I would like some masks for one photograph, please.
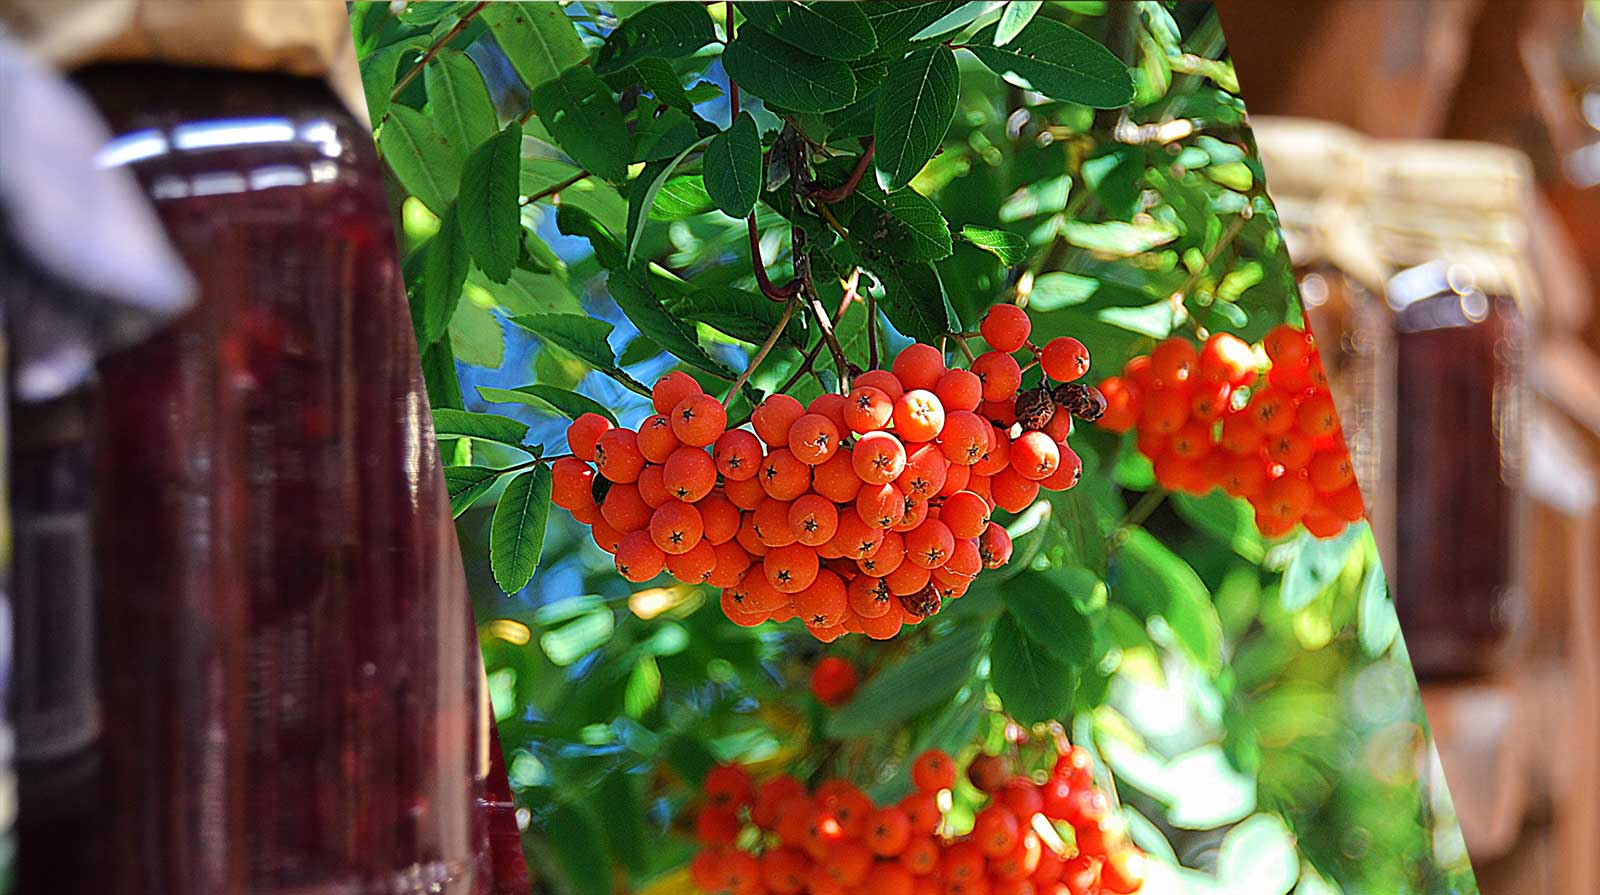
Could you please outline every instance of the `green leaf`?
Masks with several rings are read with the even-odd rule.
[[[631,143],[624,117],[610,90],[589,67],[578,66],[566,70],[557,77],[534,88],[529,100],[543,125],[562,148],[581,166],[606,180],[619,181],[625,177],[631,154]]]
[[[759,30],[746,29],[724,49],[722,59],[726,71],[744,89],[779,107],[796,112],[826,112],[844,108],[854,100],[856,93],[856,79],[849,65],[840,61],[822,58],[802,51]]]
[[[487,3],[480,15],[523,83],[532,90],[556,78],[566,70],[584,61],[588,55],[571,20],[559,4],[529,0]]]
[[[601,320],[577,314],[526,314],[512,317],[510,321],[561,348],[640,395],[649,396],[651,391],[618,367],[608,340],[613,330],[612,325]]]
[[[971,225],[965,225],[961,232],[962,237],[974,245],[997,256],[1004,265],[1011,266],[1021,263],[1027,256],[1029,249],[1029,242],[1025,237],[1002,230]]]
[[[759,197],[763,173],[763,166],[760,135],[755,121],[748,111],[743,111],[727,130],[712,138],[705,151],[702,164],[706,192],[724,213],[735,218],[743,218],[752,212]]]
[[[1005,9],[997,25],[993,40],[994,46],[1003,46],[1015,38],[1032,20],[1043,4],[1041,0],[1013,0],[1005,5]]]
[[[445,335],[458,305],[470,264],[467,248],[459,230],[456,207],[452,205],[441,218],[440,229],[426,245],[421,282],[416,291],[420,298],[420,308],[413,310],[419,345],[431,345]]]
[[[1070,708],[1077,684],[1077,675],[1072,665],[1057,658],[1024,633],[1022,626],[1009,611],[996,620],[990,646],[990,683],[1008,713],[1020,723],[1029,724],[1060,718]]]
[[[705,6],[697,3],[654,3],[626,19],[608,35],[595,60],[594,69],[597,74],[606,75],[648,58],[672,58],[688,56],[716,40],[713,23]]]
[[[712,286],[696,289],[672,304],[674,314],[706,325],[722,333],[752,344],[762,344],[782,317],[783,305],[754,292],[733,287]],[[805,344],[805,337],[797,316],[786,328],[778,344],[802,349]]]
[[[788,44],[821,57],[842,60],[856,60],[871,54],[878,46],[872,24],[860,4],[831,2],[788,2],[743,2],[735,4],[746,19],[746,26],[758,28]]]
[[[608,278],[609,290],[614,300],[639,331],[684,362],[711,373],[731,380],[737,375],[724,364],[711,358],[700,345],[693,329],[667,311],[656,294],[642,278],[629,271],[612,271]]]
[[[1012,578],[1000,592],[1007,610],[1017,621],[1021,630],[1041,648],[1057,660],[1072,667],[1087,666],[1093,659],[1093,634],[1088,620],[1078,610],[1079,600],[1092,600],[1092,594],[1074,595],[1068,588],[1066,581],[1053,570],[1049,572],[1026,571]]]
[[[688,219],[712,210],[715,206],[706,189],[702,174],[670,176],[659,190],[651,206],[649,216],[651,220],[668,222]]]
[[[569,666],[600,647],[611,639],[615,626],[615,618],[610,608],[601,608],[594,611],[586,612],[559,626],[540,635],[540,647],[553,664],[559,667]],[[542,541],[543,532],[542,527],[539,533]],[[501,506],[506,502],[502,497]]]
[[[593,399],[581,394],[549,384],[535,383],[511,389],[481,386],[477,390],[480,397],[491,403],[518,403],[546,409],[573,420],[586,413],[596,413],[608,419],[615,425],[618,421],[612,411]]]
[[[1196,529],[1210,535],[1249,562],[1258,562],[1265,556],[1265,549],[1250,506],[1246,501],[1233,499],[1220,490],[1201,497],[1176,492],[1169,497],[1176,511]]]
[[[659,101],[686,114],[694,112],[694,101],[684,89],[676,72],[666,60],[654,57],[646,57],[634,62],[633,67],[641,84]]]
[[[899,332],[917,341],[932,344],[941,336],[953,330],[955,317],[937,270],[929,263],[899,265],[889,264],[872,269],[882,286],[882,296],[878,305]]]
[[[490,562],[495,581],[506,594],[515,594],[529,583],[539,562],[551,500],[552,477],[548,467],[541,463],[531,470],[517,475],[508,483],[495,509],[490,530]]]
[[[454,200],[461,178],[462,162],[444,135],[440,133],[431,117],[407,106],[394,105],[376,140],[381,154],[404,188],[437,215],[442,215]]]
[[[492,488],[500,474],[500,470],[482,466],[448,466],[443,469],[453,518],[459,517],[463,513]]]
[[[460,51],[445,47],[425,66],[424,77],[430,112],[439,131],[454,148],[460,158],[466,159],[479,144],[495,135],[498,130],[498,120],[483,77],[474,62]]]
[[[426,42],[419,37],[384,47],[370,54],[360,53],[359,69],[370,120],[375,123],[383,120],[390,108],[390,97],[398,78],[398,65],[407,54],[418,52]]]
[[[440,438],[467,437],[490,441],[514,447],[521,447],[527,434],[528,426],[516,420],[501,415],[440,408],[433,411],[433,421],[436,436]]]
[[[1084,162],[1081,168],[1085,184],[1092,190],[1110,218],[1118,219],[1132,218],[1138,208],[1144,164],[1143,152],[1137,147],[1119,146],[1111,149]]]
[[[861,5],[874,30],[880,48],[888,49],[894,46],[909,43],[913,37],[963,5],[963,0],[923,0],[922,2],[867,3]]]
[[[977,662],[981,644],[981,632],[974,625],[964,625],[881,670],[862,685],[851,702],[830,714],[827,720],[828,736],[836,738],[864,736],[890,728],[926,710],[949,702],[967,683]]]
[[[1221,666],[1221,622],[1204,584],[1192,568],[1171,550],[1142,528],[1126,529],[1124,542],[1113,557],[1112,575],[1108,582],[1114,600],[1147,618],[1160,617],[1171,630],[1178,644],[1199,667],[1213,673]]]
[[[520,255],[522,234],[518,193],[521,133],[518,125],[514,122],[503,131],[483,144],[468,157],[462,172],[462,189],[469,199],[457,206],[462,241],[488,279],[498,283],[507,282]]]
[[[1293,835],[1282,819],[1275,815],[1257,814],[1238,824],[1223,837],[1217,861],[1217,876],[1223,889],[1231,895],[1286,895],[1294,886],[1300,875],[1300,862]]]
[[[631,265],[643,236],[647,216],[657,194],[680,163],[693,151],[709,142],[713,138],[705,136],[684,147],[673,159],[649,163],[632,183],[629,191],[626,241],[623,258],[624,264]]]
[[[864,200],[851,219],[849,230],[854,238],[868,244],[872,249],[903,260],[916,261],[935,261],[948,257],[954,250],[948,224],[938,206],[926,197],[908,188],[885,195],[874,188],[858,189],[857,194]]]
[[[1295,612],[1310,604],[1328,587],[1334,583],[1368,531],[1365,526],[1351,525],[1335,538],[1325,540],[1319,539],[1307,532],[1302,532],[1283,575],[1280,590],[1280,602],[1286,611]]]
[[[448,345],[454,359],[468,364],[494,369],[503,362],[505,349],[505,331],[491,310],[472,301],[458,302],[456,311],[450,321]],[[454,363],[441,366],[441,372],[454,373]],[[435,347],[446,345],[442,339]]]
[[[876,177],[880,187],[889,193],[908,184],[939,148],[952,122],[959,91],[959,76],[954,55],[944,44],[933,44],[891,63],[884,81],[875,116],[874,127]]]
[[[1095,40],[1067,26],[1049,19],[1035,18],[1004,46],[995,46],[999,22],[981,30],[968,41],[967,47],[986,66],[1009,81],[1057,100],[1077,103],[1096,108],[1118,108],[1128,104],[1133,98],[1132,80],[1127,68],[1117,57]]]

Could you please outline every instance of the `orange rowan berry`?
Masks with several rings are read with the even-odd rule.
[[[765,444],[774,448],[783,448],[787,446],[789,430],[795,421],[805,414],[805,408],[797,399],[785,394],[774,394],[767,397],[752,413],[751,422],[756,433]]]
[[[1347,452],[1341,449],[1318,452],[1307,466],[1310,481],[1316,491],[1322,494],[1327,494],[1339,491],[1355,480],[1354,471],[1350,456]]]
[[[1237,455],[1253,455],[1261,448],[1266,436],[1257,425],[1253,414],[1247,413],[1231,414],[1224,418],[1218,443],[1228,452]]]
[[[916,831],[898,857],[898,865],[917,877],[929,877],[937,870],[941,853],[937,840],[930,837],[941,820],[936,807],[932,807],[932,796],[919,794],[907,797],[924,802],[931,807],[931,815],[923,820],[931,819],[931,824],[926,831]],[[908,820],[913,816],[911,812],[907,811]],[[906,810],[902,801],[902,810]]]
[[[602,517],[591,523],[591,536],[597,546],[608,553],[615,554],[623,534],[606,522]]]
[[[1113,376],[1102,381],[1098,387],[1107,402],[1107,409],[1096,423],[1102,428],[1119,433],[1126,432],[1136,424],[1139,418],[1139,407],[1135,393],[1122,378]]]
[[[882,540],[869,555],[856,559],[857,568],[866,575],[881,577],[895,570],[904,559],[905,551],[903,534],[892,529],[883,533]]]
[[[594,471],[589,464],[575,457],[566,457],[555,460],[551,465],[552,488],[551,499],[554,504],[567,510],[592,504],[594,500],[592,491]]]
[[[592,462],[595,458],[595,445],[600,436],[613,427],[611,421],[602,415],[590,412],[582,414],[568,426],[566,436],[569,449],[577,459]]]
[[[618,484],[610,488],[601,504],[601,516],[610,525],[618,531],[625,533],[646,528],[649,524],[654,509],[643,500],[637,487],[631,484]]]
[[[739,601],[746,611],[759,612],[774,612],[790,604],[790,597],[774,588],[766,577],[764,568],[758,568],[752,563],[735,589],[740,593]]]
[[[675,499],[673,495],[666,487],[663,467],[648,463],[640,472],[634,484],[645,503],[653,509]]]
[[[896,863],[882,861],[874,864],[867,872],[861,884],[860,891],[874,893],[874,895],[915,895],[915,877],[907,870]],[[869,845],[876,853],[881,846],[874,846],[869,840]],[[899,852],[894,852],[897,857]]]
[[[1281,465],[1286,469],[1292,471],[1305,468],[1316,452],[1311,439],[1297,430],[1290,430],[1280,434],[1268,437],[1265,443],[1266,454],[1272,461]]]
[[[736,843],[741,827],[738,817],[732,809],[712,806],[709,805],[700,809],[696,816],[696,838],[703,846],[731,846]],[[719,862],[719,876],[722,871]]]
[[[1131,846],[1125,845],[1111,851],[1102,869],[1101,884],[1105,892],[1111,895],[1130,895],[1142,889],[1146,876],[1146,860],[1144,854]]]
[[[730,501],[741,510],[752,510],[759,505],[762,500],[766,499],[767,494],[759,475],[754,475],[746,479],[727,479],[724,484],[724,492]]]
[[[1334,403],[1330,395],[1324,392],[1315,394],[1303,402],[1296,411],[1296,424],[1299,431],[1311,438],[1329,436],[1339,431],[1339,421]]]
[[[810,493],[797,498],[788,508],[788,521],[795,538],[801,544],[814,547],[824,544],[833,538],[837,530],[839,513],[835,504],[818,494]]]
[[[842,448],[831,457],[812,470],[812,488],[819,494],[836,503],[844,504],[853,501],[862,484],[862,480],[857,474],[853,466],[854,452],[848,448]]]
[[[1187,340],[1178,336],[1162,340],[1150,353],[1151,371],[1155,379],[1170,386],[1189,382],[1196,370],[1199,362],[1198,350]]]
[[[1268,372],[1267,379],[1272,388],[1289,395],[1297,395],[1311,388],[1309,363],[1305,360],[1293,362],[1274,363]]]
[[[1365,517],[1365,507],[1357,484],[1353,482],[1344,488],[1330,494],[1323,499],[1326,506],[1346,522],[1356,522]]]
[[[1137,393],[1141,395],[1147,394],[1161,386],[1154,373],[1150,355],[1135,355],[1124,364],[1122,379]]]
[[[681,445],[681,441],[673,432],[670,419],[664,414],[655,414],[642,421],[638,430],[637,439],[638,449],[648,462],[662,465],[668,456]]]
[[[910,451],[905,468],[895,482],[908,498],[925,501],[934,498],[943,487],[948,474],[949,464],[938,445],[925,442]]]
[[[1176,431],[1188,421],[1191,408],[1186,390],[1175,388],[1163,388],[1143,396],[1139,425],[1155,434],[1170,434]]]
[[[670,413],[672,431],[683,444],[699,447],[711,445],[726,430],[727,420],[726,410],[718,400],[706,394],[697,394],[683,399]]]
[[[1040,486],[1037,482],[1023,477],[1012,468],[1008,467],[994,474],[990,482],[992,495],[998,507],[1012,513],[1020,512],[1028,507],[1037,497]]]
[[[874,810],[868,816],[864,825],[863,838],[871,851],[879,857],[888,858],[896,857],[903,852],[909,843],[911,837],[910,820],[904,811],[895,805]]]
[[[880,616],[873,617],[861,616],[861,633],[872,639],[880,641],[890,639],[897,635],[903,626],[904,620],[904,612],[898,603],[892,598],[887,610]]]
[[[594,451],[595,463],[598,472],[611,482],[623,483],[635,481],[646,460],[637,445],[637,433],[631,429],[613,428],[605,432],[597,439]]]
[[[839,526],[833,543],[839,545],[841,557],[857,560],[870,555],[879,548],[885,537],[884,531],[868,524],[853,508],[840,513]]]
[[[666,564],[668,572],[680,581],[687,584],[703,584],[708,582],[716,565],[716,552],[714,546],[702,539],[693,548],[680,554],[667,553]]]
[[[919,525],[927,518],[930,507],[928,501],[915,498],[908,495],[904,498],[902,514],[899,519],[892,525],[890,530],[901,533],[908,532]]]
[[[912,767],[912,781],[917,790],[922,793],[932,793],[953,787],[956,779],[956,767],[954,761],[948,753],[938,749],[930,749],[921,753],[914,759]]]
[[[914,343],[897,355],[891,366],[891,371],[907,390],[923,389],[928,390],[934,388],[939,378],[945,371],[944,355],[934,346],[921,343]]]
[[[985,532],[979,537],[979,548],[986,567],[992,569],[1001,567],[1011,558],[1012,552],[1011,538],[1005,528],[997,523],[991,522]]]
[[[996,401],[984,401],[979,408],[979,414],[994,426],[1004,430],[1008,429],[1018,421],[1014,396]]]
[[[938,493],[938,497],[948,497],[961,491],[967,490],[967,486],[971,476],[970,467],[952,463],[947,466],[945,483]]]
[[[1058,382],[1068,382],[1076,380],[1086,374],[1090,366],[1090,356],[1085,346],[1078,339],[1063,336],[1052,339],[1044,346],[1039,358],[1041,367],[1045,375]]]
[[[1217,383],[1193,382],[1190,403],[1190,415],[1192,420],[1209,423],[1217,419],[1231,408],[1232,392],[1233,386],[1227,383]]]
[[[815,553],[807,550],[806,554],[813,558],[809,567],[795,554],[796,562],[792,570],[797,575],[810,569],[811,580],[796,591],[790,591],[797,614],[808,627],[832,627],[842,620],[848,608],[847,590],[840,576],[829,570],[817,570],[815,564]],[[774,583],[775,589],[784,590],[779,584]],[[769,571],[769,579],[773,578],[775,573]],[[795,550],[804,548],[782,548],[786,550]]]
[[[895,402],[883,390],[869,385],[865,386],[857,384],[847,396],[844,411],[844,417],[849,430],[858,434],[882,429],[887,426],[892,417]]]
[[[992,428],[988,422],[974,413],[967,411],[956,411],[947,415],[939,440],[939,445],[945,457],[955,464],[970,466],[978,462],[986,451]]]
[[[1103,860],[1099,857],[1090,855],[1080,850],[1079,854],[1064,862],[1061,879],[1067,895],[1100,895],[1103,891],[1101,885]]]
[[[796,895],[805,889],[810,863],[804,853],[794,848],[771,849],[762,855],[761,862],[762,882],[770,891],[779,895]],[[795,812],[780,814],[780,819],[784,817],[795,817]]]
[[[770,549],[763,559],[763,567],[768,581],[778,592],[793,595],[809,590],[818,579],[820,566],[818,556],[813,549],[797,543]],[[840,603],[844,602],[842,584],[840,590]],[[801,608],[796,596],[797,609]]]
[[[1058,444],[1059,456],[1057,468],[1050,476],[1040,482],[1041,487],[1053,491],[1066,491],[1076,486],[1081,479],[1083,466],[1081,457],[1066,444]]]
[[[850,609],[864,620],[875,619],[887,613],[895,601],[887,586],[881,578],[861,573],[852,578],[847,586],[847,601]]]
[[[715,463],[702,447],[680,447],[672,452],[662,467],[662,472],[667,489],[677,500],[694,503],[709,494],[716,484],[717,471]]]
[[[953,535],[959,538],[975,538],[981,536],[988,526],[991,512],[987,502],[981,496],[969,491],[962,491],[945,499],[941,512],[941,519],[950,529]]]
[[[907,457],[906,450],[898,438],[887,432],[871,432],[862,436],[853,448],[852,457],[853,468],[862,481],[871,484],[884,484],[894,481],[904,469]]]
[[[632,582],[639,583],[650,580],[661,572],[665,564],[665,554],[654,542],[649,532],[641,529],[622,534],[615,553],[615,565],[619,575]]]
[[[1273,389],[1269,388],[1257,391],[1252,397],[1247,410],[1258,429],[1265,435],[1275,435],[1287,431],[1295,425],[1296,417],[1294,405],[1287,395]]]
[[[983,400],[983,384],[981,379],[969,370],[953,368],[942,374],[933,389],[948,414],[955,411],[975,411]]]
[[[750,556],[736,540],[731,540],[713,546],[715,557],[713,568],[706,581],[710,585],[721,588],[728,588],[737,585],[744,577],[751,563]]]
[[[787,774],[783,774],[768,779],[756,786],[750,811],[751,819],[761,830],[774,831],[780,816],[779,811],[785,801],[792,798],[805,799],[806,793],[804,785],[794,777]],[[821,662],[830,662],[829,658]]]
[[[1025,479],[1036,482],[1049,478],[1059,466],[1060,452],[1057,443],[1042,431],[1027,431],[1011,442],[1010,453],[1010,468]]]
[[[1021,373],[1020,366],[1015,359],[1008,354],[998,351],[990,351],[978,356],[971,364],[971,372],[979,377],[983,385],[983,396],[986,401],[999,401],[1014,397],[1021,384]]]
[[[938,436],[945,423],[944,407],[930,390],[914,389],[906,392],[894,405],[893,418],[896,435],[904,442],[915,443],[931,441]]]
[[[720,545],[733,539],[741,521],[740,510],[720,491],[714,491],[697,502],[696,507],[701,514],[703,525],[703,537],[713,545]]]
[[[843,659],[833,656],[828,656],[820,660],[814,667],[810,676],[810,685],[813,695],[824,705],[832,707],[841,705],[848,701],[854,693],[859,682],[859,676],[854,666]]]
[[[574,519],[582,524],[592,526],[600,517],[598,504],[594,503],[591,495],[590,503],[571,508],[570,512]]]
[[[973,464],[970,471],[974,475],[991,476],[1010,466],[1011,441],[1006,433],[998,429],[991,428],[985,452],[978,462]]]
[[[893,571],[884,576],[885,584],[895,596],[908,596],[924,589],[928,584],[931,577],[930,570],[909,561],[904,561]]]
[[[1201,380],[1208,383],[1225,383],[1234,386],[1249,385],[1256,377],[1254,354],[1249,345],[1239,338],[1229,333],[1215,333],[1206,342],[1199,353],[1199,371]]]
[[[1235,497],[1252,497],[1260,493],[1267,483],[1266,469],[1260,460],[1254,456],[1238,455],[1229,458],[1219,483],[1227,493]]]
[[[758,539],[762,545],[769,548],[786,547],[797,542],[789,515],[791,503],[768,497],[763,500],[748,517]]]
[[[755,434],[743,429],[731,429],[719,436],[713,447],[713,457],[718,471],[729,481],[751,479],[757,474],[762,458],[761,443]]]
[[[762,486],[770,496],[780,500],[791,501],[810,489],[811,481],[811,468],[797,458],[786,447],[770,451],[764,460],[758,477]]]
[[[1031,333],[1031,320],[1023,308],[1010,304],[997,304],[989,308],[980,324],[980,333],[985,341],[994,349],[1008,354],[1016,351],[1026,344]]]
[[[693,377],[682,371],[673,371],[659,378],[652,388],[652,404],[658,414],[669,414],[682,400],[695,395],[703,394],[702,388]]]
[[[655,509],[650,519],[649,528],[651,538],[662,551],[669,554],[685,553],[701,541],[703,534],[703,522],[699,512],[693,505],[677,501],[672,501]]]
[[[880,529],[889,529],[899,521],[905,510],[905,494],[892,482],[879,485],[865,484],[858,493],[854,506],[859,517],[873,527]]]
[[[869,386],[877,388],[885,393],[891,401],[897,400],[907,388],[896,375],[889,370],[875,369],[864,372],[853,379],[852,385],[859,387]]]
[[[935,519],[927,519],[906,534],[904,540],[907,561],[929,570],[945,566],[955,549],[955,538],[948,528],[942,521]]]
[[[1197,421],[1191,421],[1174,432],[1167,443],[1167,448],[1170,453],[1182,459],[1195,460],[1209,452],[1212,446],[1211,435],[1211,427],[1207,424]]]
[[[797,420],[790,429],[788,446],[792,454],[802,462],[810,466],[816,466],[830,458],[839,449],[840,431],[831,419],[821,414],[808,413]]]
[[[1321,504],[1317,504],[1309,508],[1301,520],[1306,529],[1312,536],[1323,539],[1335,537],[1345,529],[1347,522],[1332,510]]]
[[[836,431],[841,433],[848,431],[849,427],[845,418],[846,400],[844,396],[834,393],[825,393],[813,399],[807,407],[807,413],[824,416],[834,424]]]
[[[981,553],[977,545],[977,537],[957,538],[954,549],[949,560],[944,567],[944,571],[968,580],[972,579],[982,570],[983,564]]]
[[[959,839],[947,845],[941,857],[938,872],[948,887],[957,884],[971,884],[983,879],[985,868],[985,854],[980,844],[974,839]],[[974,890],[964,888],[963,893],[972,893]]]
[[[1271,514],[1289,520],[1298,521],[1313,504],[1315,500],[1315,493],[1309,483],[1295,476],[1285,475],[1268,482],[1262,493],[1261,500]]]
[[[1309,333],[1286,324],[1281,324],[1267,333],[1262,342],[1268,356],[1275,365],[1292,365],[1305,362],[1313,351],[1314,341]]]

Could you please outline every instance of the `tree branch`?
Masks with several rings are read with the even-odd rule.
[[[791,300],[787,304],[779,321],[743,371],[734,382],[723,402],[725,408],[735,398],[757,368],[771,351],[791,320],[797,305],[796,301]]]
[[[399,79],[391,92],[390,101],[394,102],[405,88],[421,73],[427,63],[465,28],[476,15],[489,5],[488,0],[482,0],[462,15],[455,25],[430,46],[418,62]]]
[[[587,171],[582,171],[577,174],[563,181],[529,196],[520,201],[519,205],[526,206],[559,193],[593,175]]]
[[[875,141],[868,143],[859,157],[856,165],[849,177],[841,184],[835,187],[816,190],[809,195],[814,201],[822,203],[832,203],[840,201],[851,195],[859,185],[875,154]]]

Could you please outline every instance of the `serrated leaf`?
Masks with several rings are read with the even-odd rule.
[[[618,367],[608,341],[613,329],[612,325],[601,320],[577,314],[526,314],[512,317],[510,321],[561,348],[640,395],[649,396],[651,391]]]
[[[975,626],[965,625],[881,670],[862,685],[851,702],[831,713],[827,720],[828,736],[836,738],[858,737],[888,729],[926,710],[946,703],[966,684],[977,662],[981,644],[981,633]]]
[[[442,215],[456,196],[462,172],[462,161],[428,115],[406,106],[396,105],[390,108],[389,117],[383,126],[377,140],[381,154],[403,187],[437,215]]]
[[[447,329],[450,338],[434,344],[434,348],[448,344],[454,359],[471,365],[495,369],[503,362],[505,350],[505,334],[500,322],[492,311],[471,301],[460,301]],[[454,379],[454,366],[453,362],[446,367],[441,367],[440,373],[448,371]]]
[[[552,477],[547,465],[539,464],[529,471],[518,474],[507,485],[495,509],[490,530],[490,559],[492,572],[497,584],[507,594],[518,593],[531,579],[540,559],[551,498]]]
[[[1023,633],[1022,626],[1012,614],[1006,612],[995,622],[990,645],[990,683],[1009,715],[1025,725],[1060,718],[1071,706],[1077,684],[1076,673],[1072,665],[1057,658]]]
[[[625,177],[631,154],[631,142],[623,115],[610,90],[591,69],[585,66],[575,66],[533,89],[530,101],[542,124],[565,152],[587,170],[606,180],[619,181]]]
[[[713,23],[705,6],[697,3],[655,3],[630,16],[608,35],[595,60],[594,67],[597,74],[606,75],[648,58],[672,58],[690,55],[716,40]]]
[[[756,29],[746,29],[725,48],[722,57],[724,68],[740,87],[783,109],[798,112],[826,112],[844,108],[856,97],[856,79],[848,63],[812,55]]]
[[[613,271],[608,278],[609,291],[619,307],[641,332],[682,361],[703,370],[728,379],[733,379],[738,375],[724,364],[710,357],[700,345],[693,330],[666,310],[660,299],[641,277],[629,271]]]
[[[930,264],[882,265],[871,270],[883,286],[879,307],[899,332],[917,341],[932,344],[940,337],[953,330],[955,317],[937,270]]]
[[[727,130],[712,138],[705,151],[702,164],[706,192],[724,213],[735,218],[742,218],[752,213],[760,193],[763,171],[760,135],[755,121],[748,111],[743,111]]]
[[[433,411],[433,423],[437,438],[466,437],[490,441],[514,447],[521,447],[527,434],[528,426],[516,420],[501,415],[440,408]]]
[[[425,66],[424,77],[430,112],[439,131],[462,159],[466,159],[479,144],[495,135],[498,129],[498,120],[484,80],[475,63],[459,50],[444,48]]]
[[[673,312],[687,320],[706,325],[722,333],[752,344],[762,344],[778,323],[783,313],[783,305],[754,292],[733,287],[712,286],[696,289],[673,303]],[[805,337],[797,316],[786,328],[778,344],[801,348],[805,346]]]
[[[579,393],[548,384],[536,383],[511,389],[482,386],[477,387],[479,396],[490,403],[519,403],[547,409],[573,420],[586,413],[600,414],[616,425],[617,419],[611,410],[593,399]]]
[[[1006,5],[1001,17],[996,26],[996,30],[992,40],[995,46],[1004,46],[1017,36],[1032,20],[1043,4],[1041,0],[1010,0]]]
[[[422,38],[418,37],[384,47],[370,54],[358,53],[360,59],[359,68],[366,103],[371,122],[375,123],[383,120],[390,108],[390,98],[398,78],[398,65],[407,54],[418,52],[426,43]]]
[[[443,470],[450,502],[453,518],[459,517],[494,486],[500,474],[500,470],[488,467],[474,466],[447,466]]]
[[[480,15],[521,80],[531,90],[556,78],[564,71],[584,61],[588,55],[571,20],[559,4],[529,0],[487,3]]]
[[[1004,265],[1011,266],[1021,263],[1028,256],[1029,244],[1025,237],[1002,230],[971,225],[965,225],[961,232],[962,237],[974,245],[997,256]]]
[[[416,331],[421,345],[431,345],[445,335],[459,302],[470,264],[469,253],[459,231],[456,208],[453,204],[441,218],[440,229],[426,245],[420,285],[417,290],[421,307],[414,310]]]
[[[880,48],[888,49],[896,45],[909,43],[912,38],[956,10],[963,5],[964,0],[926,0],[922,2],[872,3],[862,4],[867,18],[872,24]]]
[[[885,195],[874,187],[858,188],[857,194],[863,201],[851,219],[849,229],[853,238],[868,244],[873,248],[901,260],[916,261],[935,261],[948,257],[954,250],[948,224],[937,204],[908,187]]]
[[[874,122],[876,176],[879,186],[888,193],[907,185],[939,148],[952,122],[959,92],[959,76],[954,55],[944,44],[935,44],[916,51],[890,64],[882,87]]]
[[[478,266],[490,280],[499,283],[507,282],[520,255],[522,232],[518,194],[521,130],[515,122],[483,144],[468,157],[462,172],[462,190],[469,199],[458,205],[457,216],[463,242]]]
[[[1008,612],[1017,620],[1022,631],[1039,646],[1057,660],[1073,667],[1087,666],[1093,658],[1093,633],[1088,620],[1079,612],[1077,596],[1070,592],[1062,578],[1053,570],[1049,572],[1026,571],[1010,579],[1001,591],[1002,599]]]
[[[1004,46],[995,46],[998,22],[981,30],[968,41],[967,47],[986,66],[1009,81],[1057,100],[1077,103],[1096,108],[1120,108],[1133,99],[1133,84],[1127,66],[1097,41],[1067,26],[1049,19],[1035,18]]]
[[[860,59],[872,53],[878,45],[872,24],[859,4],[830,2],[793,2],[782,0],[782,2],[742,2],[735,5],[746,18],[746,27],[758,28],[788,44],[821,57],[842,60]]]

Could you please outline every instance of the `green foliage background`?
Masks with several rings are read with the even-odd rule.
[[[408,288],[480,626],[497,720],[541,892],[682,891],[693,844],[677,812],[715,761],[850,777],[888,798],[906,788],[906,756],[925,747],[1001,750],[1007,722],[1062,722],[1106,763],[1138,841],[1159,863],[1146,891],[1252,895],[1475,892],[1368,530],[1358,525],[1334,541],[1262,542],[1240,501],[1165,495],[1132,446],[1091,428],[1074,433],[1085,481],[1009,520],[1017,555],[930,622],[884,645],[853,637],[824,648],[792,624],[735,628],[703,588],[628,585],[570,517],[549,513],[548,457],[560,454],[565,419],[592,410],[632,425],[650,412],[642,383],[677,367],[724,394],[785,314],[759,290],[745,215],[780,291],[794,269],[804,286],[794,315],[732,406],[735,419],[774,388],[807,399],[914,340],[943,345],[954,362],[986,306],[1026,294],[1038,341],[1069,333],[1090,346],[1096,381],[1173,331],[1228,329],[1251,340],[1300,310],[1216,15],[1204,4],[1060,2],[738,4],[575,2],[352,4],[352,23],[372,118],[401,221]],[[851,658],[867,681],[849,705],[825,712],[809,696],[805,675],[823,651]],[[866,300],[841,303],[853,274]],[[740,86],[740,115],[732,115],[729,77]]]

